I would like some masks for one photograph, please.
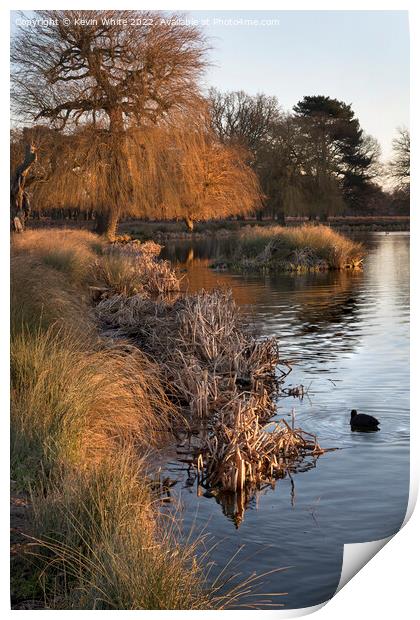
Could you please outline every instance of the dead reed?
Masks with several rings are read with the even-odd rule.
[[[291,367],[282,364],[276,339],[257,340],[242,326],[239,311],[229,291],[217,290],[179,297],[175,302],[161,301],[154,302],[139,295],[128,298],[121,296],[104,299],[95,309],[102,324],[117,330],[120,334],[132,337],[158,364],[162,371],[170,397],[182,410],[198,440],[194,453],[194,461],[203,485],[232,492],[241,492],[247,487],[256,488],[279,477],[290,462],[308,455],[318,455],[323,452],[314,437],[300,429],[293,429],[283,419],[267,431],[266,425],[275,415],[274,394]]]
[[[284,419],[271,426],[270,430],[261,427],[254,409],[254,404],[251,400],[235,412],[235,417],[232,421],[231,412],[226,416],[222,414],[221,419],[215,426],[212,433],[206,439],[205,444],[198,461],[203,467],[202,484],[212,487],[218,486],[225,490],[235,492],[243,492],[246,487],[259,488],[264,484],[270,484],[286,472],[290,464],[306,456],[318,456],[324,452],[318,444],[315,436],[300,429],[292,429]]]

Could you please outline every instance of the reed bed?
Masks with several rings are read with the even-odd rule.
[[[352,240],[324,225],[304,225],[296,227],[283,227],[279,226],[263,227],[249,227],[241,231],[238,237],[238,246],[234,256],[230,262],[231,266],[243,269],[289,271],[316,271],[348,269],[356,269],[361,267],[365,252],[362,245]]]
[[[276,339],[257,340],[247,331],[242,328],[239,312],[230,291],[215,290],[181,297],[174,301],[153,301],[138,295],[128,298],[117,296],[102,300],[96,307],[97,316],[104,325],[120,334],[134,338],[141,348],[147,352],[161,368],[170,398],[183,412],[191,430],[198,438],[198,444],[193,451],[195,465],[200,475],[201,485],[230,492],[241,492],[246,488],[256,488],[279,477],[289,463],[302,457],[320,455],[323,451],[318,444],[316,438],[300,429],[293,429],[283,420],[267,430],[266,425],[275,415],[275,395],[284,378],[290,371],[290,366],[282,362]]]
[[[203,464],[204,476],[201,482],[212,487],[218,486],[227,491],[243,492],[246,487],[259,488],[265,484],[270,484],[284,474],[290,464],[306,456],[319,456],[324,452],[319,445],[315,436],[300,429],[292,429],[284,419],[276,423],[268,430],[261,427],[255,412],[253,401],[243,404],[242,409],[237,409],[234,420],[230,411],[227,416],[223,412],[221,418],[205,441],[204,450],[200,453],[199,462]]]

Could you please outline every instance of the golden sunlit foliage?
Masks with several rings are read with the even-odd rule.
[[[240,233],[235,261],[237,265],[249,268],[285,271],[297,271],[355,268],[360,267],[365,253],[362,244],[355,242],[330,228],[322,225],[316,226],[307,225],[298,227],[255,227],[244,230]]]
[[[175,16],[165,21],[159,13],[131,11],[98,11],[94,13],[83,11],[38,11],[39,16],[54,23],[47,27],[40,23],[18,31],[12,46],[12,100],[17,113],[30,122],[33,130],[12,146],[13,174],[27,144],[34,150],[38,159],[31,179],[24,179],[26,188],[31,188],[33,206],[37,209],[55,209],[63,206],[96,211],[98,231],[114,238],[119,218],[124,214],[145,217],[185,218],[191,228],[194,219],[209,219],[248,212],[259,205],[258,182],[237,149],[222,146],[210,130],[205,111],[206,105],[199,88],[199,79],[206,65],[207,43],[198,27],[180,25]],[[13,195],[12,217],[21,216]],[[25,204],[29,197],[25,190]]]
[[[247,214],[258,206],[260,199],[258,182],[255,174],[245,163],[245,156],[238,147],[222,146],[210,129],[198,122],[192,127],[185,119],[180,119],[176,126],[149,127],[142,130],[134,129],[125,138],[120,177],[114,180],[118,185],[119,210],[126,215],[163,219],[209,220],[236,214]],[[51,209],[70,206],[83,210],[101,210],[107,202],[110,190],[109,163],[116,147],[111,134],[89,126],[69,134],[61,134],[43,127],[34,128],[30,133],[31,140],[38,144],[38,159],[28,183],[31,188],[33,209]],[[17,165],[23,145],[19,135],[15,135],[12,145],[12,166]]]

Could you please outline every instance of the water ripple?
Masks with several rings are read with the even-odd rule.
[[[212,552],[212,559],[219,567],[225,564],[240,544],[244,544],[250,557],[259,549],[267,549],[251,560],[242,562],[240,570],[264,572],[282,565],[294,565],[292,570],[266,578],[264,591],[289,591],[283,602],[289,607],[313,605],[331,596],[338,582],[341,566],[342,544],[382,538],[395,532],[404,518],[408,494],[409,407],[409,234],[380,235],[371,234],[365,241],[369,249],[363,272],[355,274],[347,272],[296,276],[279,274],[268,277],[215,274],[207,268],[208,259],[223,254],[224,248],[214,240],[194,244],[195,259],[186,264],[188,289],[192,291],[216,286],[230,287],[243,313],[244,324],[256,326],[263,336],[277,336],[285,358],[294,360],[293,372],[287,377],[290,385],[302,384],[310,389],[304,399],[278,398],[277,417],[288,417],[294,407],[297,424],[318,435],[321,445],[341,448],[320,458],[314,469],[294,476],[293,487],[288,480],[279,481],[274,490],[266,490],[249,508],[240,529],[236,532],[214,500],[197,497],[182,487],[183,473],[174,467],[181,483],[176,491],[186,506],[185,525],[188,530],[194,520],[200,526],[205,525],[223,543]],[[353,407],[380,419],[381,431],[367,434],[350,431],[349,416]],[[168,248],[167,257],[173,260],[191,257],[191,245],[181,243]]]

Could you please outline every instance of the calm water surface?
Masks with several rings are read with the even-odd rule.
[[[244,323],[255,325],[263,336],[278,336],[284,358],[293,361],[293,370],[285,382],[291,386],[302,384],[310,390],[302,401],[292,398],[278,400],[278,417],[287,417],[295,407],[297,425],[317,435],[322,446],[342,448],[319,458],[312,469],[278,481],[274,489],[265,489],[251,502],[238,529],[214,498],[198,497],[196,488],[186,486],[187,473],[182,463],[175,461],[169,464],[170,475],[180,480],[173,489],[184,509],[185,532],[205,530],[216,544],[209,557],[215,575],[241,549],[226,574],[240,571],[245,576],[255,571],[261,573],[281,567],[289,567],[286,571],[267,575],[258,590],[265,593],[288,592],[283,596],[272,600],[289,608],[309,606],[323,602],[332,596],[340,579],[343,544],[381,539],[396,532],[404,519],[408,498],[409,476],[409,233],[373,233],[362,238],[369,251],[363,272],[260,276],[213,272],[208,267],[209,260],[230,251],[233,239],[169,243],[163,254],[185,270],[185,287],[191,291],[229,286],[242,310]],[[382,431],[376,433],[351,433],[348,417],[352,408],[379,417]]]

